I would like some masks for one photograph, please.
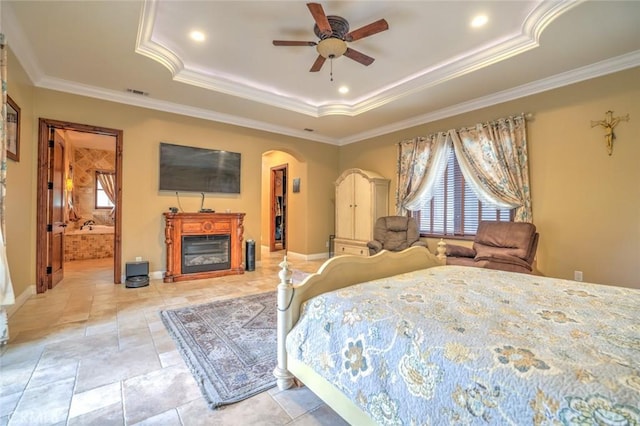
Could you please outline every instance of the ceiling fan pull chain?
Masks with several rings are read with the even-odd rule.
[[[331,55],[330,60],[330,81],[333,82],[333,58]]]

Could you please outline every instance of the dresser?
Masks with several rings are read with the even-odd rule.
[[[370,255],[366,244],[373,238],[373,228],[377,218],[388,215],[388,204],[389,180],[374,172],[354,168],[344,171],[335,183],[336,187],[336,208],[334,250],[336,255],[348,254],[366,256]]]

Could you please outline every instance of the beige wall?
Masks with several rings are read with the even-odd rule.
[[[342,147],[340,153],[340,170],[356,167],[372,170],[392,179],[390,194],[390,211],[395,213],[396,167],[396,143],[403,139],[464,126],[522,112],[531,112],[534,116],[528,124],[529,160],[534,223],[541,234],[536,266],[544,275],[572,279],[574,270],[583,270],[585,281],[604,283],[640,288],[640,67],[622,72],[412,128]],[[615,116],[629,114],[632,120],[619,124],[615,129],[616,138],[612,157],[607,155],[603,128],[591,128],[591,120],[603,120],[607,110],[614,110]]]
[[[325,241],[333,229],[333,216],[318,219],[320,213],[332,211],[333,181],[337,173],[338,146],[330,145],[198,119],[31,87],[19,64],[11,54],[9,65],[9,93],[23,109],[21,139],[22,149],[20,162],[9,165],[7,204],[7,234],[8,254],[16,294],[20,294],[29,286],[35,284],[35,212],[38,117],[123,130],[122,247],[122,262],[131,261],[138,255],[150,261],[150,271],[164,271],[165,265],[164,224],[162,214],[177,203],[175,194],[158,192],[158,150],[160,141],[193,146],[229,150],[242,153],[241,195],[207,195],[205,207],[221,211],[230,210],[245,212],[245,237],[261,241],[261,186],[262,154],[274,150],[294,153],[304,166],[300,171],[318,179],[302,178],[305,191],[316,194],[291,207],[290,213],[296,232],[289,235],[291,247],[304,254],[326,253]],[[200,194],[180,194],[181,205],[185,211],[196,211],[200,206]]]
[[[582,270],[587,281],[640,287],[640,169],[637,165],[640,151],[640,68],[627,71],[341,147],[73,95],[33,87],[10,51],[8,82],[9,93],[22,109],[21,146],[20,162],[9,161],[7,185],[7,247],[15,294],[19,294],[35,283],[36,155],[38,117],[124,130],[122,263],[140,256],[150,261],[151,271],[162,271],[165,267],[162,212],[177,204],[175,194],[158,193],[158,145],[160,141],[242,152],[242,194],[226,196],[207,196],[205,207],[221,211],[228,209],[246,212],[245,237],[263,243],[265,204],[263,195],[265,182],[257,177],[272,163],[284,161],[290,164],[289,186],[294,177],[301,177],[301,193],[293,194],[290,187],[289,232],[289,250],[306,255],[326,253],[325,243],[334,228],[335,196],[334,180],[347,168],[358,167],[377,172],[392,180],[390,191],[390,211],[394,212],[396,143],[401,139],[476,123],[520,112],[532,112],[535,118],[529,123],[529,142],[534,220],[541,234],[537,266],[546,275],[571,279],[574,270]],[[602,129],[590,127],[590,121],[604,118],[604,112],[613,109],[617,115],[629,113],[632,121],[619,124],[613,156],[607,157]],[[200,195],[181,195],[181,205],[187,211],[196,211],[200,205]],[[270,159],[262,154],[280,152]]]
[[[35,233],[36,211],[35,186],[37,163],[35,144],[33,142],[37,136],[37,129],[31,124],[36,120],[34,110],[35,105],[34,90],[22,67],[10,65],[18,63],[13,53],[9,49],[8,58],[9,67],[7,77],[8,93],[21,109],[20,148],[20,157],[18,162],[7,160],[7,184],[5,220],[6,226],[6,240],[8,261],[15,295],[18,297],[35,283]]]

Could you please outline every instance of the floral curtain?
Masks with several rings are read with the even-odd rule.
[[[495,205],[501,208],[515,208],[515,221],[522,222],[532,222],[532,213],[529,180],[528,158],[526,134],[526,120],[524,115],[496,120],[489,123],[479,124],[472,128],[453,130],[449,132],[454,144],[454,149],[464,177],[482,201]]]
[[[116,204],[116,198],[115,173],[104,173],[100,172],[102,173],[97,173],[97,178],[110,201],[114,206],[109,216],[113,216],[115,214]]]
[[[447,135],[441,132],[424,137],[420,137],[400,142],[398,146],[398,162],[397,166],[398,174],[398,182],[396,194],[396,215],[405,215],[408,211],[420,209],[422,200],[431,198],[436,183],[443,173],[446,167],[446,160],[450,147],[447,141]]]
[[[432,198],[432,191],[446,169],[447,158],[452,144],[464,177],[482,201],[502,208],[515,209],[515,221],[532,222],[532,217],[526,133],[526,120],[523,114],[498,120],[494,122],[477,124],[474,128],[453,129],[445,133],[439,133],[400,142],[398,152],[398,186],[396,194],[396,214],[403,215],[412,210],[418,210],[423,202]]]
[[[15,300],[6,253],[6,248],[4,239],[5,221],[5,205],[7,160],[6,155],[7,138],[6,133],[7,97],[6,83],[7,71],[7,49],[4,34],[0,33],[0,70],[2,103],[1,104],[0,137],[0,344],[6,343],[9,338],[8,320],[5,306],[14,304]]]

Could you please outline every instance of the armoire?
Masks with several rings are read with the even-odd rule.
[[[344,171],[336,181],[336,213],[335,224],[334,253],[338,255],[346,254],[368,256],[367,242],[372,239],[375,222],[379,217],[388,215],[389,180],[374,172],[353,168]]]

